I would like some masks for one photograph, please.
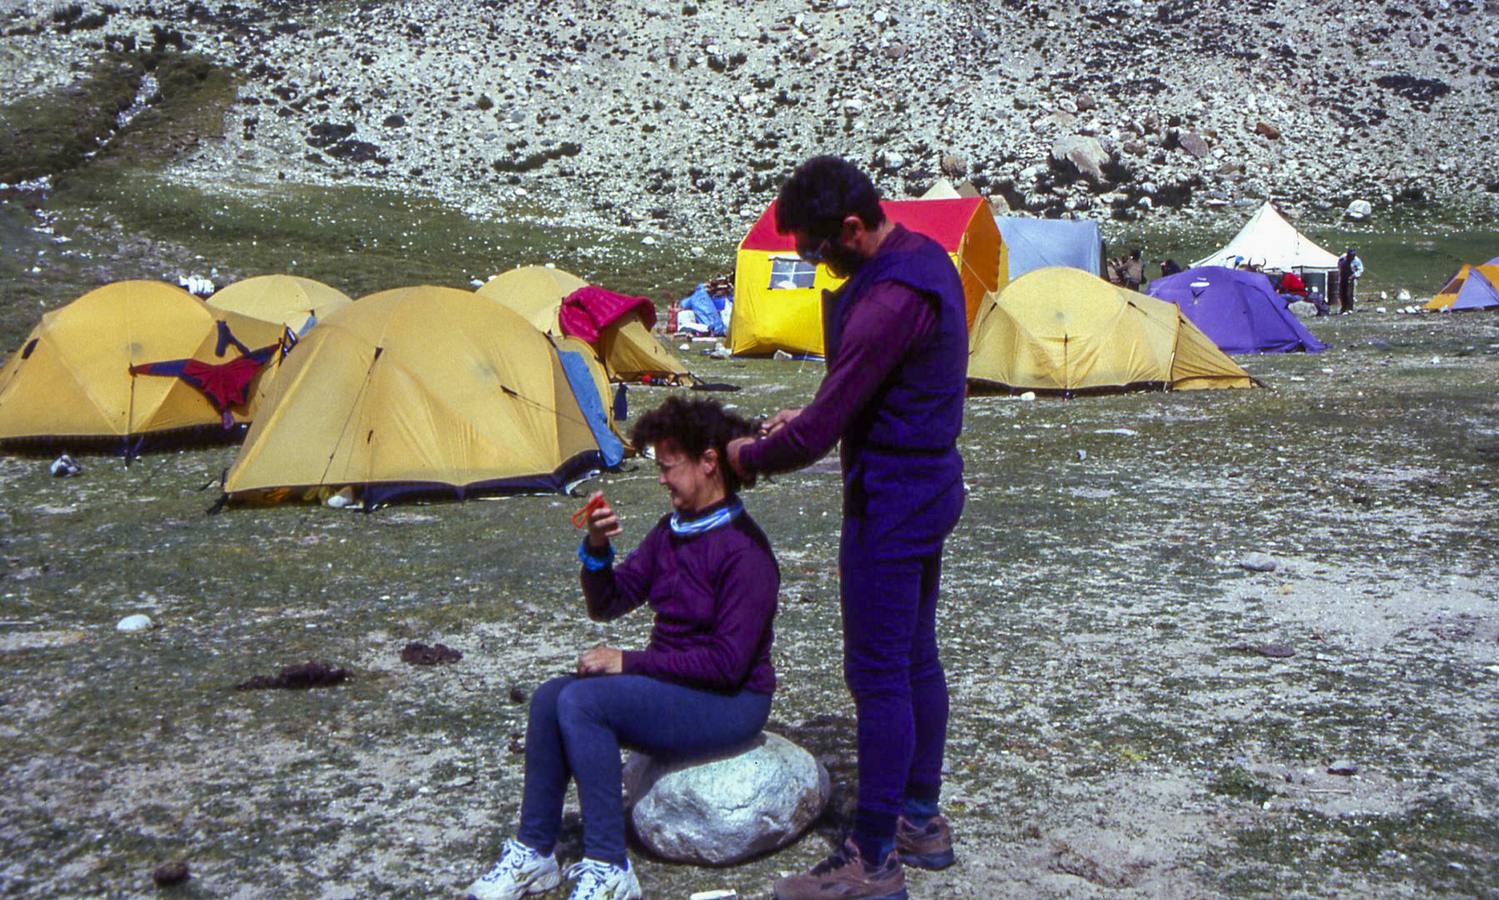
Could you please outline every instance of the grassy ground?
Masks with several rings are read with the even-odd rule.
[[[1328,353],[1242,360],[1271,389],[1036,401],[971,398],[964,437],[969,506],[948,550],[941,631],[954,700],[945,801],[957,829],[960,864],[943,874],[912,874],[912,896],[1482,895],[1498,884],[1499,589],[1494,563],[1499,432],[1499,318],[1484,314],[1414,317],[1365,313],[1312,323]],[[537,497],[391,508],[367,515],[298,506],[203,515],[213,496],[199,489],[234,459],[232,446],[119,460],[86,456],[81,478],[50,479],[43,459],[0,456],[0,704],[0,891],[21,895],[93,896],[146,894],[156,864],[186,858],[195,873],[183,896],[322,896],[450,894],[474,877],[514,825],[522,774],[511,744],[523,734],[525,706],[508,698],[568,668],[578,651],[600,640],[637,645],[649,629],[643,615],[604,627],[586,622],[577,597],[571,498]],[[12,205],[0,217],[0,337],[13,348],[41,310],[67,302],[84,283],[234,257],[237,271],[293,268],[360,294],[404,273],[453,285],[550,247],[549,226],[476,223],[433,204],[365,191],[256,186],[211,190],[172,183],[147,164],[152,132],[143,128],[138,158],[114,174],[87,166],[62,183],[44,211],[54,235],[34,232],[35,216]],[[726,886],[762,898],[772,877],[813,862],[846,823],[853,789],[852,720],[837,665],[835,474],[824,465],[759,486],[745,499],[774,542],[785,573],[775,661],[782,679],[773,726],[816,751],[835,776],[835,802],[813,833],[787,850],[720,871],[636,858],[651,897]],[[579,269],[642,290],[725,266],[711,253],[686,264],[630,235],[570,233]],[[729,398],[755,415],[807,399],[820,375],[816,364],[692,358],[694,370],[745,389]],[[628,546],[667,506],[649,470],[630,465],[597,481],[625,514]],[[232,684],[311,658],[351,667],[348,684],[304,693],[232,691]],[[406,640],[442,641],[466,653],[454,667],[418,670],[398,661]],[[116,620],[146,611],[158,627],[140,636],[115,633]],[[1424,271],[1469,249],[1440,234]],[[1275,556],[1275,572],[1249,573],[1236,564],[1251,550]],[[1234,648],[1287,644],[1288,659]],[[570,817],[563,855],[578,853],[576,820]],[[1332,760],[1355,762],[1355,776],[1329,775]],[[636,390],[637,409],[659,401],[662,390]]]

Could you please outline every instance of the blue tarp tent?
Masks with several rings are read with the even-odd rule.
[[[1176,304],[1193,323],[1227,353],[1318,352],[1327,347],[1312,335],[1288,309],[1285,301],[1271,288],[1268,278],[1262,273],[1211,266],[1203,266],[1152,281],[1148,287],[1148,295]]]
[[[996,217],[1008,254],[1009,280],[1013,281],[1031,270],[1053,266],[1063,266],[1081,269],[1097,276],[1102,276],[1104,245],[1096,222],[1084,220]]]

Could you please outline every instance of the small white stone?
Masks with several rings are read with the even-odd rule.
[[[133,614],[123,618],[116,624],[116,631],[124,633],[134,633],[149,630],[153,627],[153,623],[149,616],[142,614]]]
[[[1026,391],[1020,395],[1019,399],[1026,402],[1035,401],[1036,399],[1036,394],[1031,391]]]

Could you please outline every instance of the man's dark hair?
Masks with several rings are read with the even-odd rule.
[[[885,216],[880,204],[880,195],[867,175],[851,163],[839,157],[826,155],[811,158],[800,165],[781,188],[776,203],[776,228],[782,234],[801,231],[819,239],[836,236],[841,229],[842,221],[849,215],[857,215],[867,228],[874,229],[884,222]]]
[[[729,464],[726,448],[728,443],[735,438],[753,436],[757,430],[756,423],[724,409],[722,405],[712,399],[690,399],[674,394],[658,407],[642,415],[635,423],[631,431],[631,443],[639,449],[668,439],[674,442],[693,460],[701,459],[707,450],[714,449],[717,454],[728,493],[736,493],[743,484]]]

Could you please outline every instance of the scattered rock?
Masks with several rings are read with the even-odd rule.
[[[1177,136],[1177,143],[1183,151],[1196,158],[1202,158],[1209,155],[1210,149],[1204,138],[1192,131],[1180,131]]]
[[[1295,655],[1295,650],[1287,645],[1272,643],[1262,643],[1258,644],[1245,642],[1231,644],[1227,649],[1238,652],[1252,653],[1271,658],[1288,658]]]
[[[150,617],[144,614],[134,614],[123,617],[116,625],[116,631],[124,633],[135,633],[150,630],[153,626],[153,622]]]
[[[152,874],[152,880],[159,887],[170,887],[188,880],[191,876],[188,864],[183,861],[179,861],[164,864],[156,868]]]
[[[1349,203],[1345,211],[1345,216],[1350,219],[1361,220],[1368,217],[1372,212],[1372,204],[1366,200],[1357,199]]]
[[[1339,759],[1330,763],[1326,770],[1328,774],[1343,776],[1351,776],[1357,774],[1359,770],[1359,766],[1351,760],[1343,759]]]
[[[514,704],[521,704],[527,702],[528,698],[527,692],[518,686],[512,686],[508,695],[509,701]]]
[[[65,453],[60,456],[49,465],[49,473],[55,477],[69,477],[77,475],[83,471],[81,466],[69,455]]]
[[[661,763],[641,754],[632,754],[625,768],[624,786],[632,800],[631,821],[643,844],[652,852],[668,860],[710,865],[728,864],[784,846],[806,829],[821,813],[831,794],[830,778],[825,768],[806,750],[775,733],[763,732],[744,748],[727,755],[690,762]]]
[[[420,642],[410,642],[400,651],[400,657],[402,661],[409,664],[427,666],[457,662],[463,658],[462,652],[451,648],[441,643],[430,646]]]
[[[1263,136],[1270,140],[1277,140],[1281,137],[1281,133],[1280,129],[1273,125],[1262,121],[1258,121],[1254,129],[1254,133]]]
[[[1278,566],[1278,561],[1270,555],[1258,552],[1252,552],[1240,558],[1237,564],[1240,568],[1254,572],[1274,572]]]
[[[349,670],[342,668],[335,668],[323,661],[310,661],[301,665],[295,665],[282,668],[277,676],[255,676],[234,686],[236,690],[249,690],[272,689],[302,690],[320,687],[336,686],[346,680],[350,674]]]

